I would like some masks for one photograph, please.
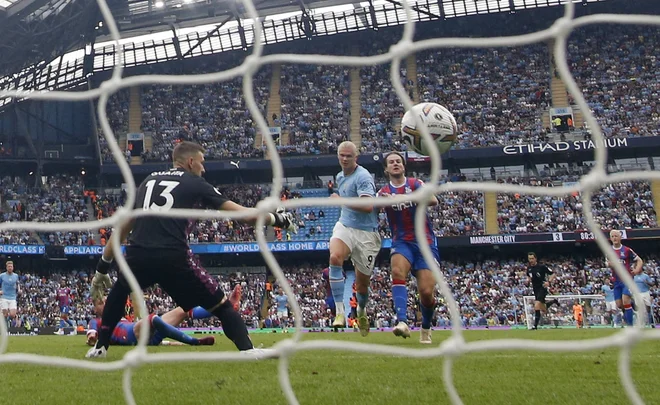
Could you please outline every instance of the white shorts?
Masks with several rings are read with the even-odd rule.
[[[351,253],[351,259],[356,269],[366,275],[370,276],[373,270],[375,264],[375,260],[381,248],[381,240],[379,232],[371,232],[353,228],[349,228],[338,222],[336,222],[331,239],[336,238],[344,242],[348,247]]]
[[[11,300],[3,298],[0,298],[0,310],[6,310],[17,309],[17,301],[15,300]]]
[[[652,302],[651,299],[650,292],[648,291],[646,292],[644,292],[640,293],[640,294],[645,305],[645,306],[650,307]]]
[[[285,311],[277,311],[277,317],[279,318],[288,317],[288,311],[284,310]]]
[[[606,311],[617,311],[618,309],[617,304],[616,306],[616,301],[606,301]]]

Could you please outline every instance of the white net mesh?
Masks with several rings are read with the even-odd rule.
[[[607,151],[602,145],[603,135],[581,92],[571,74],[566,59],[567,39],[574,28],[599,23],[660,25],[659,16],[600,14],[574,18],[575,4],[566,2],[564,15],[546,30],[519,36],[488,38],[443,38],[413,42],[414,23],[410,6],[405,0],[403,4],[407,17],[402,39],[385,54],[364,57],[282,54],[264,56],[260,23],[254,25],[255,34],[253,51],[240,66],[218,73],[182,76],[153,75],[122,78],[124,60],[121,47],[117,47],[118,56],[112,76],[97,89],[72,93],[55,91],[51,92],[0,91],[0,96],[49,100],[86,100],[99,97],[98,108],[101,127],[128,187],[126,207],[133,207],[136,195],[135,183],[128,164],[123,157],[105,113],[109,96],[122,88],[150,84],[204,84],[243,76],[243,90],[246,104],[265,139],[272,160],[273,184],[271,196],[257,204],[261,214],[256,229],[263,229],[267,214],[282,205],[279,199],[283,181],[283,167],[265,120],[260,112],[253,93],[252,77],[261,65],[280,63],[357,66],[382,64],[391,61],[391,82],[407,111],[413,104],[399,78],[401,60],[410,54],[437,47],[504,47],[519,46],[554,39],[554,53],[558,72],[583,113],[596,144],[594,169],[574,186],[554,188],[519,186],[490,183],[448,183],[438,186],[441,166],[440,156],[435,150],[431,155],[431,178],[425,187],[413,193],[412,197],[421,207],[415,219],[418,240],[425,241],[424,228],[426,202],[433,194],[456,190],[504,192],[537,195],[565,195],[577,191],[581,192],[584,214],[599,247],[614,265],[616,271],[633,293],[636,300],[641,301],[639,291],[610,248],[592,214],[591,196],[602,184],[633,180],[660,179],[660,173],[645,171],[619,173],[608,175],[605,170]],[[432,270],[449,307],[452,321],[452,335],[437,348],[421,350],[363,343],[323,340],[301,342],[301,308],[295,300],[290,300],[294,313],[296,332],[274,346],[279,352],[279,383],[289,403],[298,404],[288,371],[290,357],[294,352],[306,350],[336,350],[415,357],[444,357],[443,382],[453,404],[463,403],[453,383],[452,369],[455,358],[465,353],[498,350],[525,350],[574,352],[615,347],[621,347],[618,367],[620,379],[631,402],[639,405],[643,402],[632,381],[630,365],[630,349],[641,339],[660,339],[660,330],[643,331],[641,319],[647,319],[642,306],[635,328],[628,328],[607,338],[573,341],[543,341],[504,339],[466,343],[463,337],[458,307],[449,287],[438,267],[432,264]],[[38,364],[103,371],[123,370],[123,390],[126,403],[136,404],[130,384],[134,368],[140,364],[183,361],[246,361],[251,359],[236,352],[147,354],[146,345],[149,333],[141,333],[138,346],[127,353],[122,360],[105,363],[29,354],[5,354],[8,338],[5,322],[0,322],[0,362]],[[305,206],[358,205],[388,206],[394,201],[354,201],[346,198],[334,199],[307,198],[287,201],[283,204],[288,209]],[[89,229],[90,223],[56,223],[50,224],[25,222],[0,224],[0,230],[11,229],[53,231]],[[112,232],[118,266],[134,291],[142,313],[147,313],[143,295],[136,280],[120,252],[119,232]],[[273,254],[268,251],[264,232],[257,232],[257,240],[266,262],[289,297],[295,296]],[[168,216],[183,218],[209,218],[218,217],[239,219],[248,216],[236,213],[214,213],[197,210],[175,210],[167,212]],[[94,223],[93,227],[120,226],[132,218],[150,213],[121,208],[110,218]],[[121,40],[116,23],[105,1],[97,0],[114,43]],[[243,0],[248,17],[256,21],[258,16],[252,0]],[[421,242],[421,250],[427,263],[435,262],[427,242]],[[401,202],[412,199],[407,195],[394,198]],[[428,131],[423,130],[423,136],[430,142]]]

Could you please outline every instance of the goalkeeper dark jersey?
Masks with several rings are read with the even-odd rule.
[[[228,200],[214,187],[204,179],[181,169],[175,168],[169,170],[153,172],[141,183],[137,191],[135,210],[148,210],[155,213],[168,211],[176,208],[180,209],[203,208],[219,209]],[[137,218],[128,239],[129,245],[147,249],[172,249],[185,252],[189,249],[187,239],[188,227],[191,222],[187,219],[151,215]]]

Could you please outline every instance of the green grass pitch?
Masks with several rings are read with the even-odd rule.
[[[466,404],[615,404],[628,403],[617,373],[617,348],[579,353],[547,353],[523,351],[487,352],[460,357],[454,364],[454,378],[457,389]],[[291,358],[290,373],[293,386],[301,404],[441,404],[450,403],[442,382],[442,358],[414,359],[331,351],[306,351]],[[277,360],[264,360],[259,362],[175,363],[140,366],[133,377],[133,391],[138,404],[286,404],[277,379]],[[0,363],[0,397],[3,403],[14,405],[85,403],[95,405],[124,403],[121,387],[121,372],[102,372],[32,365]],[[660,342],[645,341],[634,347],[632,363],[633,377],[640,394],[648,404],[660,403],[660,391],[658,386]],[[10,337],[8,351],[80,358],[87,350],[83,336],[39,336],[35,337]],[[465,337],[467,341],[506,338],[552,340],[585,339],[607,336],[615,330],[563,330],[466,331]],[[403,340],[383,331],[363,338],[357,333],[306,333],[302,339],[330,339],[369,342],[423,349],[415,333],[411,339]],[[218,336],[216,345],[211,347],[165,347],[149,348],[150,352],[233,350],[233,345],[223,336]],[[254,334],[254,345],[272,346],[276,341],[292,336],[285,334]],[[129,348],[111,347],[107,360],[119,360]],[[433,339],[438,343],[449,336],[449,332],[434,330]]]

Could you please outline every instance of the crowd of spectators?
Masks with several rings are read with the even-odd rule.
[[[350,83],[349,68],[345,67],[309,65],[283,65],[282,69],[280,93],[282,102],[280,119],[282,127],[289,131],[289,146],[283,148],[284,153],[291,154],[331,154],[336,153],[338,144],[349,139],[350,107],[349,95]]]
[[[615,32],[612,26],[599,25],[581,29],[574,32],[568,44],[568,62],[572,72],[606,137],[624,137],[657,136],[660,132],[660,105],[657,100],[660,89],[660,63],[656,50],[660,43],[659,31],[656,27],[634,26],[618,27]]]
[[[3,221],[77,222],[110,217],[124,202],[125,196],[123,192],[111,193],[85,191],[83,182],[78,176],[50,176],[48,184],[40,188],[27,187],[22,179],[3,178],[3,203],[0,208]],[[543,196],[497,193],[497,220],[501,233],[526,233],[582,230],[587,228],[580,194],[556,196]],[[592,208],[596,221],[607,229],[654,228],[658,226],[651,188],[649,182],[625,182],[607,185],[592,195]],[[478,191],[451,191],[438,194],[439,204],[429,208],[428,212],[436,237],[483,234],[485,229],[484,194]],[[238,221],[219,218],[215,219],[191,221],[188,233],[189,244],[255,241],[254,227]],[[35,233],[12,231],[3,232],[0,237],[3,244],[34,244],[75,245],[102,244],[110,237],[110,229],[90,229],[82,232],[43,232],[41,243]],[[322,210],[318,207],[301,207],[292,211],[301,231],[296,235],[277,232],[271,240],[309,240],[329,238],[330,227],[315,222]],[[265,184],[218,185],[218,189],[228,198],[244,206],[253,207],[270,193],[270,186]],[[557,187],[577,181],[578,177],[571,175],[548,177],[500,177],[495,180],[502,184]],[[390,238],[391,234],[385,213],[382,209],[378,216],[380,237]],[[295,189],[286,188],[281,199],[302,198],[301,194]],[[327,209],[322,216],[336,222],[339,210]],[[382,179],[376,182],[378,188],[385,183]],[[451,181],[450,177],[443,177],[442,181]]]
[[[9,176],[6,176],[0,180],[0,220],[3,222],[11,222],[20,221],[25,219],[25,213],[23,204],[19,197],[24,194],[29,188],[24,179],[18,178],[15,179]],[[0,232],[0,244],[18,244],[22,245],[29,244],[35,244],[37,241],[30,231],[5,230]]]
[[[89,214],[87,206],[88,197],[85,192],[83,180],[80,176],[60,175],[47,176],[47,181],[39,187],[28,186],[25,179],[18,177],[12,178],[6,176],[3,180],[3,201],[0,208],[4,220],[8,221],[57,222],[83,222],[89,220]],[[75,245],[88,244],[94,238],[95,232],[91,229],[84,231],[65,231],[43,232],[39,235],[45,243],[60,245]],[[21,244],[35,244],[40,242],[37,234],[28,232],[12,232],[7,240]],[[3,239],[7,239],[3,233]]]
[[[457,48],[427,51],[418,55],[418,82],[421,100],[437,102],[447,107],[457,119],[460,136],[455,148],[469,148],[506,145],[544,141],[546,136],[542,123],[542,116],[550,101],[547,93],[550,83],[548,49],[543,43],[521,47],[504,49],[473,49]]]
[[[498,208],[498,222],[501,233],[521,233],[587,230],[586,220],[583,214],[583,204],[579,193],[560,196],[548,196],[509,194],[500,193],[497,198]],[[596,221],[606,229],[656,228],[658,223],[649,182],[629,182],[609,184],[591,196],[592,212]],[[577,177],[565,176],[565,181],[561,182],[551,179],[516,178],[498,179],[498,182],[521,185],[553,187],[577,181]]]
[[[183,86],[173,85],[167,86],[155,85],[142,88],[141,99],[143,115],[142,130],[153,135],[153,149],[143,152],[143,160],[148,161],[170,161],[171,151],[178,142],[186,140],[200,143],[207,151],[207,159],[233,159],[262,157],[262,150],[254,146],[256,133],[253,121],[242,96],[242,78],[237,78],[229,81],[202,85]],[[270,67],[259,71],[254,77],[254,94],[262,115],[264,115],[269,91],[271,72]],[[189,73],[194,74],[207,73],[216,70],[206,66]]]
[[[518,259],[486,259],[477,261],[470,259],[459,262],[442,261],[441,268],[459,305],[463,326],[522,325],[526,322],[524,297],[533,295],[527,271],[527,263]],[[85,327],[92,316],[92,308],[88,290],[90,269],[80,269],[47,275],[38,275],[18,268],[19,282],[22,291],[18,299],[19,315],[13,325],[49,326],[58,325],[60,316],[57,298],[58,289],[66,288],[70,290],[70,318],[73,323]],[[284,326],[277,314],[275,296],[279,294],[279,284],[268,280],[265,273],[235,273],[218,277],[224,291],[230,291],[239,283],[242,288],[242,298],[239,311],[250,327]],[[578,258],[574,257],[554,256],[541,261],[552,269],[557,276],[550,288],[553,295],[602,295],[601,286],[611,277],[602,257]],[[326,289],[321,276],[323,263],[304,264],[285,266],[283,270],[294,291],[294,298],[302,309],[303,325],[307,327],[328,327],[333,317],[325,304]],[[392,327],[396,318],[391,297],[390,267],[382,263],[375,267],[372,279],[368,312],[374,327]],[[163,313],[175,307],[175,302],[156,285],[144,292],[149,313]],[[435,323],[436,327],[447,327],[451,324],[445,300],[437,289]],[[408,283],[409,319],[416,324],[420,321],[415,282],[411,277]],[[645,262],[644,271],[657,281],[660,276],[660,259],[656,256],[643,254]],[[182,327],[199,327],[220,326],[216,318],[204,320],[184,321]],[[655,285],[651,290],[655,320],[660,319],[660,292]],[[609,321],[602,307],[596,319],[595,324]],[[561,304],[567,312],[573,300],[561,300]],[[289,300],[289,314],[294,317]],[[265,309],[262,313],[265,298]]]
[[[421,101],[433,101],[447,106],[457,119],[461,133],[455,148],[496,146],[547,141],[549,128],[543,128],[542,116],[552,104],[549,89],[552,76],[548,43],[511,48],[446,48],[424,51],[417,54],[417,82],[407,79],[406,62],[402,63],[400,75],[402,83],[412,97],[415,85]],[[658,29],[651,27],[620,27],[603,26],[580,29],[572,35],[568,51],[570,67],[607,136],[645,136],[658,134],[660,111],[656,96],[660,87],[660,70],[654,52],[658,42]],[[263,147],[254,143],[256,132],[242,95],[242,78],[225,82],[191,86],[152,85],[141,87],[142,130],[153,135],[153,148],[141,154],[146,161],[168,161],[174,144],[181,140],[192,140],[202,143],[208,150],[208,159],[251,158],[263,156]],[[288,134],[288,143],[279,147],[281,155],[335,154],[337,143],[350,138],[350,67],[286,64],[281,69],[281,115],[272,117],[274,124]],[[403,108],[390,81],[390,63],[360,68],[360,119],[363,153],[406,148],[399,141],[397,131]],[[297,43],[292,50],[298,53],[317,52],[350,54],[356,50],[362,55],[382,54],[401,37],[399,31],[384,32],[352,49],[344,42],[327,41],[308,47]],[[128,91],[122,91],[109,99],[108,114],[113,129],[119,133],[128,131]],[[254,91],[261,113],[265,114],[270,88],[271,68],[267,65],[254,76]],[[186,73],[195,74],[222,70],[230,66],[224,62],[213,61]],[[101,141],[103,160],[112,160],[104,140]],[[440,35],[436,28],[425,32],[424,36]],[[499,28],[505,30],[519,31],[519,27]]]

